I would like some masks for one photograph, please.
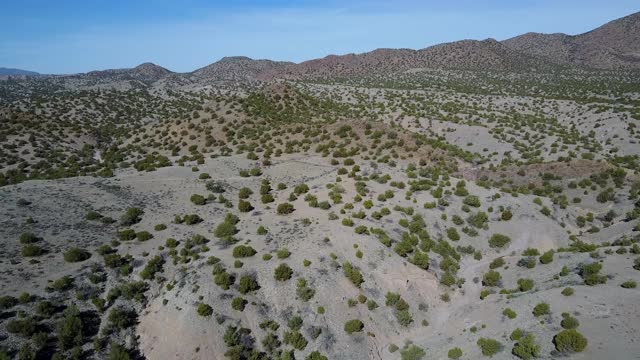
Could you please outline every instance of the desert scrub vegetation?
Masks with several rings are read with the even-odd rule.
[[[482,355],[486,356],[491,357],[499,352],[503,350],[503,345],[498,341],[494,339],[488,338],[479,338],[476,344],[480,347]]]
[[[426,355],[426,352],[422,348],[417,346],[414,344],[407,344],[401,349],[400,350],[401,360],[419,360],[423,359]]]
[[[286,281],[290,279],[293,273],[293,271],[287,264],[283,263],[282,262],[274,271],[274,278],[279,281]]]
[[[135,207],[131,207],[126,210],[126,212],[121,216],[120,221],[121,225],[126,226],[130,226],[136,224],[141,221],[144,211],[141,209]]]
[[[286,215],[290,214],[295,210],[292,204],[288,203],[282,203],[277,206],[277,214],[280,215]]]
[[[364,281],[362,275],[358,269],[354,267],[351,263],[350,263],[346,261],[342,264],[344,274],[355,286],[359,288]]]
[[[509,244],[511,240],[508,236],[501,234],[493,234],[489,240],[488,242],[490,247],[493,248],[502,248]]]
[[[450,349],[447,354],[448,358],[451,359],[458,359],[462,357],[463,353],[462,349],[458,348],[460,347],[456,347],[451,349]]]
[[[594,263],[584,264],[580,265],[579,274],[583,280],[586,285],[592,286],[606,283],[607,279],[606,276],[599,274],[602,268],[602,264],[598,262],[592,262]]]
[[[344,326],[344,330],[347,334],[351,335],[355,332],[361,332],[364,327],[364,325],[361,320],[356,319],[352,319],[347,321]]]
[[[587,339],[580,333],[574,329],[567,329],[560,332],[554,336],[553,341],[557,351],[564,354],[569,353],[582,352],[586,347],[588,343]]]
[[[534,307],[532,312],[535,317],[539,317],[541,316],[550,314],[550,308],[549,304],[543,302],[538,304]]]
[[[80,262],[84,261],[90,258],[91,254],[86,250],[75,247],[68,249],[63,255],[64,260],[71,263]]]
[[[214,236],[215,236],[224,242],[229,243],[233,243],[237,241],[233,237],[238,231],[236,224],[240,221],[238,217],[230,213],[228,213],[225,217],[223,222],[222,222],[215,228],[214,232]]]
[[[255,249],[253,247],[246,245],[239,245],[235,247],[234,246],[232,253],[233,257],[238,258],[252,257],[253,256],[257,253]]]
[[[514,346],[512,350],[513,355],[514,355],[521,359],[525,360],[529,360],[533,358],[537,358],[540,353],[540,346],[536,343],[534,335],[530,333],[525,336],[520,338]]]
[[[213,313],[213,309],[210,305],[203,303],[199,303],[197,307],[197,312],[200,316],[207,317],[211,316]]]
[[[206,198],[203,196],[198,194],[194,194],[190,197],[190,201],[195,205],[199,205],[198,206],[207,204],[206,203]]]

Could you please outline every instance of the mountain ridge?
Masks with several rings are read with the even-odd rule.
[[[331,54],[324,57],[303,61],[298,63],[265,59],[255,59],[245,56],[226,56],[208,65],[185,73],[173,72],[161,66],[147,62],[132,68],[92,71],[82,74],[58,75],[93,79],[121,81],[135,80],[150,84],[162,80],[177,83],[209,84],[215,82],[255,82],[278,79],[343,78],[386,75],[422,68],[500,71],[548,70],[560,67],[571,67],[587,69],[612,70],[620,69],[633,70],[640,69],[640,12],[611,21],[586,33],[574,35],[559,33],[548,34],[531,32],[500,41],[491,38],[482,40],[467,39],[434,45],[420,49],[396,48],[380,48],[361,53]]]

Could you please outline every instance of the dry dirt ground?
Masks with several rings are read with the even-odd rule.
[[[632,269],[633,255],[615,253],[602,257],[603,272],[611,278],[605,285],[585,286],[577,272],[579,264],[593,261],[587,253],[557,253],[552,263],[528,269],[516,265],[524,249],[537,248],[541,252],[569,245],[568,235],[576,228],[569,222],[563,228],[559,219],[575,217],[580,208],[561,209],[555,206],[552,218],[541,214],[531,195],[492,197],[500,191],[467,184],[468,193],[479,196],[484,212],[490,207],[488,226],[473,238],[463,233],[454,246],[472,245],[482,256],[481,260],[465,254],[459,263],[458,277],[466,280],[461,286],[446,287],[440,283],[439,257],[430,252],[430,270],[420,269],[379,242],[374,235],[356,234],[353,227],[341,225],[340,220],[364,208],[361,202],[340,214],[343,204],[334,204],[330,210],[309,207],[301,195],[292,203],[296,210],[288,216],[276,215],[275,206],[286,201],[294,186],[305,182],[320,201],[329,199],[327,184],[336,183],[336,167],[327,159],[310,153],[278,157],[259,177],[240,177],[238,171],[257,165],[243,156],[209,159],[194,172],[190,165],[166,167],[147,174],[126,169],[107,179],[83,177],[46,181],[30,181],[0,188],[3,248],[0,269],[2,294],[18,296],[21,292],[39,293],[49,282],[64,275],[79,276],[101,259],[94,249],[117,238],[117,225],[102,225],[83,219],[90,209],[117,219],[128,206],[144,208],[143,220],[132,228],[152,232],[153,238],[144,242],[123,242],[117,250],[135,257],[134,279],[148,258],[158,254],[167,259],[161,280],[151,282],[150,295],[136,328],[141,351],[148,359],[224,359],[223,335],[228,323],[250,328],[258,344],[266,333],[258,325],[267,318],[278,321],[284,330],[288,319],[297,314],[305,321],[302,332],[310,343],[296,356],[301,359],[315,349],[333,359],[398,359],[399,353],[388,350],[391,343],[401,347],[408,340],[425,349],[429,358],[446,358],[448,349],[459,346],[468,360],[482,357],[476,342],[479,337],[497,338],[505,347],[495,359],[512,359],[510,333],[517,327],[534,334],[541,347],[540,358],[551,358],[553,337],[560,329],[561,312],[570,312],[580,320],[580,330],[590,342],[585,351],[570,358],[580,359],[633,359],[640,351],[638,290],[619,287],[623,280],[640,280],[640,272]],[[454,214],[461,214],[462,197],[444,195],[451,205],[427,210],[421,204],[437,200],[427,191],[416,192],[405,200],[405,191],[369,181],[367,197],[375,201],[367,215],[383,207],[410,206],[423,217],[432,240],[443,238]],[[243,313],[232,309],[230,303],[237,290],[224,291],[215,284],[206,258],[214,255],[238,276],[249,273],[258,280],[261,289],[244,297],[248,302]],[[507,264],[501,270],[503,288],[514,288],[519,277],[535,280],[534,290],[509,296],[493,294],[480,301],[481,280],[493,259],[503,255]],[[239,215],[238,244],[250,244],[258,254],[242,260],[242,268],[233,269],[232,246],[221,245],[212,233],[228,211]],[[169,237],[182,241],[198,233],[209,239],[208,250],[187,264],[172,264],[163,245]],[[201,172],[227,184],[224,196],[234,203],[232,210],[214,201],[198,207],[188,200],[192,194],[207,194]],[[394,211],[379,220],[353,218],[355,224],[383,229],[397,242],[405,230],[397,223],[408,215]],[[48,253],[34,261],[20,257],[19,235],[27,230],[39,234]],[[385,305],[385,293],[396,292],[409,304],[413,322],[407,327],[399,326],[392,309]],[[367,161],[360,161],[362,174],[390,174],[392,181],[407,181],[404,161],[393,167],[382,164],[373,169]],[[93,255],[88,261],[74,264],[65,263],[61,253],[71,245],[89,249]],[[263,205],[259,199],[260,180],[270,178],[273,189],[279,183],[287,184],[287,190],[273,191],[275,202]],[[346,260],[361,270],[365,282],[358,288],[348,281],[339,267]],[[248,187],[255,193],[248,198],[255,209],[248,213],[239,213],[235,205],[239,188]],[[588,234],[583,239],[609,241],[632,229],[622,223],[614,224],[610,235]],[[304,277],[316,295],[306,303],[296,297],[296,281]],[[294,270],[291,281],[274,281],[273,270],[279,263],[286,263]],[[487,240],[494,232],[508,235],[512,241],[504,249],[489,248]],[[343,203],[351,202],[356,194],[354,180],[344,175],[339,183],[344,188]],[[196,213],[205,221],[192,226],[172,223],[176,215]],[[342,328],[347,319],[361,319],[365,331],[348,336]],[[361,294],[377,302],[379,308],[368,310],[366,304],[349,305],[347,301]],[[541,301],[550,304],[551,314],[539,318],[532,314],[533,307]],[[200,317],[195,309],[200,302],[212,305],[214,316]],[[513,212],[511,221],[500,221],[497,210],[501,205]],[[389,188],[396,194],[384,202],[374,200]],[[292,256],[282,260],[275,256],[277,249],[287,248]],[[607,211],[603,204],[585,202],[590,211]],[[559,294],[567,285],[576,289],[571,298]],[[512,320],[501,314],[509,306],[518,316]],[[323,329],[317,340],[309,336],[312,326]],[[567,276],[553,278],[565,265],[571,270]],[[255,234],[261,225],[269,229],[266,235]],[[167,230],[154,231],[155,224],[167,224]],[[330,211],[340,215],[338,220],[329,220]],[[616,207],[628,208],[632,204],[622,201]],[[30,205],[18,205],[19,198],[27,200]],[[268,253],[275,255],[268,261],[261,257]],[[450,301],[442,301],[441,294],[449,294]],[[327,310],[322,314],[317,310],[320,305]],[[459,180],[449,179],[453,187]]]

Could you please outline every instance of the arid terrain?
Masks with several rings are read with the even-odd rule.
[[[640,359],[640,70],[640,12],[580,35],[530,33],[500,42],[467,40],[420,49],[380,49],[364,54],[334,55],[298,64],[231,56],[189,73],[176,73],[155,64],[70,75],[38,75],[13,72],[0,80],[0,359],[483,359]]]

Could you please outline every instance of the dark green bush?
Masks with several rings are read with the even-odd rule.
[[[141,221],[141,218],[144,213],[141,209],[133,207],[129,207],[126,211],[121,217],[121,224],[125,226],[130,226],[135,224]]]
[[[495,248],[501,248],[505,246],[510,243],[511,239],[507,236],[502,234],[493,234],[489,240],[489,243],[490,247]]]
[[[235,297],[232,301],[231,305],[234,310],[242,312],[244,310],[247,303],[248,302],[244,299],[240,297]]]
[[[204,196],[197,194],[193,194],[190,198],[190,200],[193,204],[198,205],[205,205],[206,203],[206,199]]]
[[[250,246],[246,245],[239,245],[233,248],[233,257],[238,258],[242,258],[254,256],[256,254],[256,250]]]
[[[288,203],[282,203],[277,206],[277,214],[282,215],[286,215],[291,213],[295,210],[292,204]]]
[[[550,308],[549,304],[545,303],[538,303],[534,308],[532,312],[534,316],[538,317],[541,316],[546,315],[550,313]]]
[[[241,276],[239,281],[238,290],[241,294],[246,294],[253,291],[257,291],[260,287],[258,283],[253,277],[245,275],[246,276]]]
[[[483,277],[482,284],[485,286],[498,286],[501,280],[501,276],[499,272],[494,270],[491,270],[486,273],[485,273]]]
[[[288,265],[283,263],[284,264],[281,264],[275,269],[274,274],[275,279],[279,281],[286,281],[290,279],[293,273],[293,271]]]
[[[364,281],[362,275],[359,270],[355,268],[348,262],[344,262],[343,265],[343,271],[345,275],[355,286],[359,288]]]
[[[65,252],[63,256],[65,261],[67,262],[71,262],[71,263],[84,261],[90,258],[91,254],[87,251],[86,250],[75,247],[69,249]]]
[[[35,257],[43,255],[46,251],[41,247],[35,244],[27,244],[25,245],[24,245],[21,252],[23,257]]]
[[[154,256],[146,265],[140,274],[140,278],[147,280],[154,279],[156,273],[163,271],[163,267],[164,261],[160,256]]]
[[[512,353],[519,358],[525,360],[529,360],[532,358],[537,358],[540,352],[540,346],[535,342],[535,338],[533,334],[529,333],[524,337],[519,340],[514,346]]]
[[[344,331],[350,335],[355,332],[361,332],[364,326],[364,325],[360,320],[356,319],[352,319],[347,321],[344,326]]]
[[[586,347],[588,343],[587,339],[575,329],[568,329],[562,331],[554,336],[553,342],[558,352],[563,353],[582,352]]]
[[[494,339],[488,338],[480,338],[477,342],[477,344],[480,348],[483,355],[486,356],[492,356],[500,352],[503,348],[502,344],[498,341]]]

